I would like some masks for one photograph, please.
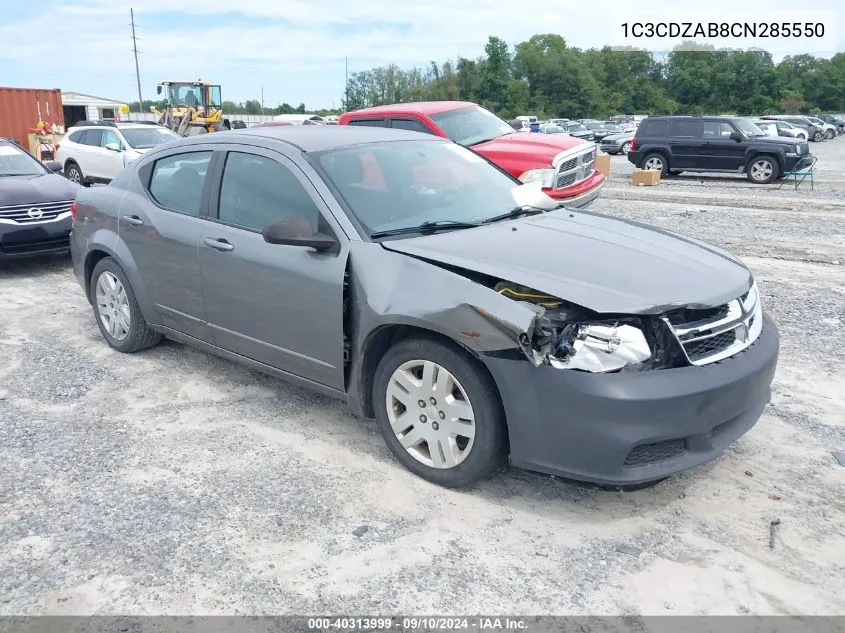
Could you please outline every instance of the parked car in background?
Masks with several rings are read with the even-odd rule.
[[[604,123],[599,121],[592,121],[584,124],[586,128],[593,132],[593,137],[595,141],[599,141],[609,134],[610,132]]]
[[[345,401],[364,417],[373,418],[394,457],[415,475],[442,486],[465,487],[497,471],[508,459],[518,467],[609,485],[648,483],[714,459],[756,423],[769,399],[779,351],[778,329],[765,312],[752,271],[723,249],[633,222],[556,207],[534,184],[524,185],[468,149],[445,139],[401,130],[312,126],[252,129],[190,138],[148,154],[128,166],[111,186],[81,191],[72,236],[73,267],[105,342],[120,353],[138,352],[168,337]]]
[[[818,118],[827,123],[833,125],[837,128],[838,134],[842,134],[845,133],[845,120],[840,119],[833,116],[829,114],[816,114],[815,117]]]
[[[126,165],[157,145],[183,138],[174,132],[163,126],[138,123],[119,123],[102,121],[94,122],[88,121],[68,129],[56,152],[56,160],[62,164],[65,176],[73,182],[86,186],[93,183],[108,183],[116,177]]]
[[[540,125],[540,132],[547,134],[566,134],[566,129],[556,124],[547,123]]]
[[[805,131],[807,135],[807,139],[816,142],[822,141],[825,137],[825,129],[814,124],[805,117],[792,115],[767,115],[760,117],[763,120],[779,120],[784,121]]]
[[[768,136],[748,119],[736,117],[702,116],[662,116],[647,118],[640,124],[627,159],[639,168],[660,170],[664,176],[682,171],[744,173],[752,183],[766,184],[812,159],[807,141]]]
[[[783,121],[752,119],[751,121],[765,133],[769,136],[780,136],[790,138],[797,138],[805,141],[807,137],[806,131],[791,125]]]
[[[826,122],[816,117],[808,116],[807,119],[812,123],[818,127],[824,128],[825,137],[828,141],[838,135],[838,130],[836,126]]]
[[[0,259],[4,259],[67,252],[69,244],[68,238],[71,227],[71,207],[79,186],[60,175],[62,167],[58,161],[41,162],[15,142],[0,139]]]
[[[594,132],[581,123],[571,121],[564,125],[560,126],[565,129],[567,134],[576,138],[589,141],[593,141],[595,137]]]
[[[553,119],[549,119],[546,123],[552,124],[560,126],[563,126],[569,122],[569,119],[563,118],[555,118]]]
[[[630,131],[607,135],[601,141],[600,147],[601,151],[610,154],[620,154],[627,155],[631,147],[632,141],[635,135],[635,131]]]
[[[404,103],[374,107],[342,114],[339,118],[339,125],[378,127],[389,127],[426,133],[450,139],[471,149],[524,182],[535,181],[540,183],[546,193],[562,205],[577,207],[585,206],[595,200],[605,182],[605,176],[595,168],[596,146],[565,134],[530,134],[517,132],[506,122],[487,110],[473,103],[457,101],[438,101],[432,102]]]

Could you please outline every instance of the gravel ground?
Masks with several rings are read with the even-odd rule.
[[[845,346],[840,335],[845,318],[845,211],[826,209],[788,191],[777,195],[797,202],[796,212],[691,204],[684,191],[702,187],[697,180],[654,187],[678,199],[661,203],[613,199],[623,190],[624,158],[616,157],[612,181],[595,211],[650,222],[729,247],[753,267],[767,307],[782,329],[782,354],[770,406],[757,426],[715,462],[636,493],[611,492],[509,469],[465,493],[441,489],[409,475],[389,454],[372,423],[355,418],[345,406],[172,342],[130,357],[111,351],[103,341],[65,257],[2,265],[0,279],[0,614],[468,613],[561,614],[845,614],[845,471],[830,454],[845,449]],[[842,167],[818,179],[815,195],[843,200]],[[828,153],[845,166],[845,139],[812,146]],[[711,187],[714,195],[729,195],[720,180]],[[781,521],[771,550],[770,523]]]

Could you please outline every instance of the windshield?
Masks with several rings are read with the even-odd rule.
[[[557,125],[546,125],[541,127],[541,131],[548,134],[557,133],[564,133],[565,131],[563,128]]]
[[[164,143],[181,138],[179,135],[165,128],[152,127],[148,128],[122,128],[121,131],[129,146],[135,149],[149,149]]]
[[[365,235],[420,225],[425,222],[466,222],[477,223],[508,212],[525,203],[525,195],[534,183],[523,185],[470,150],[447,141],[425,140],[371,144],[308,154]],[[551,200],[536,187],[536,206]]]
[[[586,127],[591,130],[601,130],[605,128],[605,125],[602,123],[592,122],[586,124]]]
[[[580,124],[569,124],[568,127],[569,132],[578,132],[587,131],[587,129],[584,125]]]
[[[494,139],[507,134],[513,133],[514,129],[506,122],[487,110],[476,106],[455,109],[431,115],[431,119],[437,124],[450,139],[465,146],[469,146]]]
[[[47,171],[37,160],[17,147],[11,144],[0,144],[0,177],[5,176],[33,176],[45,174]]]
[[[746,119],[734,119],[733,123],[745,136],[749,137],[766,136],[764,132],[750,121]]]
[[[168,88],[168,98],[171,105],[179,107],[180,106],[200,107],[204,105],[204,99],[201,86],[190,84],[171,84]]]
[[[605,126],[608,131],[615,132],[619,132],[623,131],[623,127],[620,125],[613,123],[606,123]]]

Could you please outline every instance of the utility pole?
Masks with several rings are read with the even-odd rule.
[[[349,94],[348,71],[348,55],[345,58],[345,96],[344,111],[348,111]]]
[[[139,69],[138,56],[137,41],[135,29],[134,14],[134,9],[130,8],[131,23],[133,44],[133,48],[135,64],[137,85],[139,102],[139,112],[143,113],[143,104]]]

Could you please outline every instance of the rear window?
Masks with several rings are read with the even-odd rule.
[[[659,137],[668,135],[668,120],[664,119],[645,119],[640,125],[637,132],[637,136],[644,137]]]
[[[81,138],[85,131],[83,130],[78,130],[69,134],[68,137],[69,140],[75,143],[79,143],[81,139]]]
[[[348,121],[348,125],[353,126],[361,126],[384,127],[387,120],[384,119],[353,119]]]

